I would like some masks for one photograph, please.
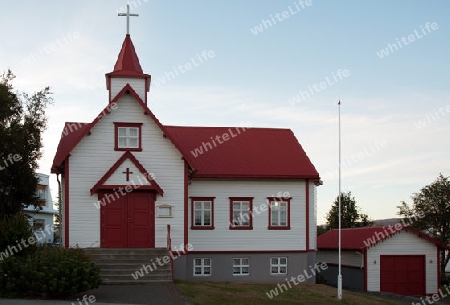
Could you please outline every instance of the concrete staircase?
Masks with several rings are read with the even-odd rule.
[[[91,261],[95,263],[100,269],[100,274],[104,284],[140,284],[160,282],[168,282],[172,281],[172,272],[170,262],[165,264],[163,260],[167,261],[166,255],[170,257],[167,249],[163,248],[146,249],[142,248],[114,249],[116,248],[89,248],[83,250],[91,257]],[[147,266],[144,269],[143,265]]]

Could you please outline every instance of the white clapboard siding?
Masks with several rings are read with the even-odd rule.
[[[341,252],[341,264],[344,266],[358,267],[360,268],[364,267],[364,256],[362,252],[356,251],[348,251],[346,250]],[[319,250],[316,255],[316,262],[324,262],[328,264],[333,264],[338,265],[338,251],[332,250]]]
[[[309,216],[309,227],[310,225],[309,233],[309,248],[312,250],[316,250],[317,244],[317,187],[314,182],[309,182]]]
[[[216,197],[214,201],[214,230],[189,230],[189,239],[194,251],[247,251],[288,250],[306,250],[306,212],[305,181],[282,180],[239,181],[225,180],[194,180],[189,187],[189,197]],[[229,197],[253,197],[253,210],[256,206],[267,205],[267,197],[275,197],[287,192],[292,196],[290,210],[290,230],[268,230],[268,209],[260,214],[253,213],[253,230],[229,230],[230,214],[230,202]],[[191,200],[189,200],[189,229],[191,225]]]
[[[368,249],[367,258],[367,291],[380,291],[380,255],[426,255],[425,263],[426,281],[426,293],[436,293],[438,289],[437,286],[438,279],[437,272],[438,268],[437,267],[437,247],[432,243],[424,239],[419,237],[415,234],[407,231],[401,231],[392,237],[380,243],[373,247]]]
[[[114,77],[112,78],[111,79],[111,99],[114,99],[117,94],[121,91],[126,84],[130,84],[130,85],[133,89],[144,102],[146,101],[146,94],[145,83],[145,79],[139,78],[128,78]]]
[[[170,219],[156,219],[155,226],[155,235],[156,247],[166,247],[167,223],[172,224],[172,237],[174,244],[180,244],[183,240],[183,233],[184,171],[184,162],[181,158],[181,155],[168,138],[163,137],[163,133],[150,117],[145,115],[143,110],[131,95],[124,95],[118,102],[118,107],[109,114],[103,117],[92,130],[91,135],[84,137],[72,152],[69,158],[70,206],[70,245],[73,246],[77,244],[81,247],[100,246],[100,215],[99,210],[94,204],[98,199],[97,194],[90,196],[90,190],[124,153],[123,151],[114,151],[114,122],[142,123],[142,152],[131,152],[149,173],[153,173],[155,180],[164,191],[164,198],[158,195],[156,205],[161,202],[168,203],[174,206],[174,217]]]

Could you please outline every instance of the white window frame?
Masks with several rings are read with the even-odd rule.
[[[193,276],[211,276],[212,274],[212,258],[194,258],[193,261]],[[196,268],[200,268],[201,273],[200,274],[196,273]],[[209,273],[205,273],[205,269],[208,268],[209,268]],[[205,264],[205,261],[209,261],[209,265]],[[197,260],[200,260],[200,265],[197,264]]]
[[[129,126],[131,127],[117,127],[117,147],[120,149],[124,149],[128,148],[137,149],[139,148],[139,140],[140,136],[139,132],[140,128],[132,126],[134,127]],[[131,129],[135,129],[137,133],[137,135],[136,136],[132,136],[130,135],[130,131]],[[136,146],[130,146],[130,139],[136,139]],[[119,141],[124,138],[126,143],[125,146],[121,146],[121,142]],[[125,136],[120,136],[120,129],[125,130]]]
[[[212,215],[213,211],[212,210],[213,205],[212,201],[203,201],[197,200],[199,201],[193,201],[193,218],[194,216],[193,222],[193,226],[196,227],[212,227],[213,225],[212,220],[213,222]],[[201,224],[197,224],[196,221],[196,212],[197,212],[200,211],[201,215]],[[205,224],[205,212],[208,212],[209,210],[210,216],[209,218],[210,224]],[[201,206],[199,210],[196,206],[200,202]],[[205,204],[209,204],[209,208],[205,208]]]
[[[270,274],[273,275],[286,275],[288,272],[288,258],[286,257],[271,257],[270,260]],[[285,272],[281,272],[282,267],[283,268],[285,268]],[[277,270],[275,273],[273,269],[273,268],[277,268]],[[283,265],[282,260],[285,260],[285,262]],[[276,260],[276,263],[273,262],[273,260]]]
[[[232,258],[233,262],[232,270],[233,276],[249,276],[250,272],[250,258],[246,257],[235,257],[237,258]],[[235,273],[235,268],[239,268],[239,273]],[[246,273],[242,270],[245,268],[247,268],[247,273]],[[244,264],[243,260],[247,260],[247,264]],[[236,261],[234,260],[238,260],[238,262],[236,265]]]
[[[243,200],[232,200],[232,217],[233,215],[232,224],[235,227],[251,227],[251,204],[250,200],[245,201]],[[245,203],[249,204],[248,205],[248,209],[246,210],[243,209],[243,204]],[[239,204],[239,209],[235,209],[235,204]],[[241,221],[246,221],[247,223],[245,224]],[[237,218],[235,214],[235,213],[238,213]],[[249,216],[244,216],[247,215]]]
[[[288,225],[288,215],[289,211],[288,204],[290,204],[286,201],[274,201],[270,203],[271,205],[271,222],[270,226],[275,227],[287,227]],[[285,213],[285,224],[281,224],[281,212],[284,211]],[[273,217],[274,213],[276,213],[276,217]],[[276,220],[276,224],[274,224],[274,220]]]

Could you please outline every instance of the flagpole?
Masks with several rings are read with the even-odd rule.
[[[339,133],[339,184],[338,207],[338,280],[338,286],[337,296],[340,301],[342,298],[342,285],[341,262],[341,131],[340,110],[340,106],[341,104],[339,99],[338,106],[338,111]]]

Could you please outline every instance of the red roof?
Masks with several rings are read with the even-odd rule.
[[[203,178],[277,178],[300,179],[319,179],[318,173],[291,130],[287,129],[257,128],[227,127],[196,127],[162,126],[166,134],[172,141],[195,171],[194,177]],[[81,123],[83,127],[62,137],[55,156],[53,165],[52,172],[58,172],[58,168],[70,152],[83,137],[83,132],[87,134],[94,124]],[[215,136],[220,136],[221,145]],[[66,123],[66,129],[68,124],[78,124],[76,123]]]
[[[319,175],[291,130],[287,129],[223,127],[197,127],[163,126],[128,83],[109,103],[118,102],[120,97],[125,94],[132,94],[147,115],[157,124],[164,134],[180,152],[194,171],[195,177],[248,178],[276,178],[299,179],[312,179],[319,180]],[[86,136],[103,116],[110,111],[109,105],[90,123],[66,123],[66,128],[71,124],[82,126],[63,134],[52,165],[52,173],[61,173],[64,161],[77,144]],[[111,77],[118,76],[150,78],[150,75],[144,74],[141,67],[130,36],[126,35],[113,72],[106,74],[107,80],[107,86],[109,90]],[[146,81],[147,91],[150,81]]]
[[[166,135],[165,128],[148,108],[139,96],[129,84],[126,84],[122,89],[103,110],[91,123],[66,123],[56,154],[54,158],[51,170],[52,173],[57,173],[61,172],[61,167],[64,161],[75,147],[84,137],[90,133],[92,128],[100,121],[103,116],[111,112],[113,104],[119,101],[120,97],[126,94],[132,95],[143,109],[145,114],[149,116]],[[169,139],[179,151],[180,150],[179,146],[168,136]]]
[[[379,226],[371,227],[353,228],[341,229],[341,249],[346,250],[362,250],[373,246],[393,236],[402,230],[411,232],[435,244],[440,248],[450,250],[449,246],[440,242],[428,235],[408,225],[399,225],[400,223],[395,226],[394,225],[388,226]],[[317,248],[324,250],[338,250],[338,229],[334,229],[322,235],[317,238]]]
[[[114,67],[114,71],[106,74],[106,76],[117,76],[140,77],[150,77],[148,74],[144,74],[137,55],[129,34],[127,34],[123,43],[122,48],[119,54],[118,58]]]
[[[179,145],[184,156],[189,156],[191,166],[196,170],[195,177],[204,178],[208,177],[259,178],[300,178],[319,179],[318,173],[291,130],[287,129],[231,127],[195,127],[165,126],[166,130]]]
[[[56,168],[58,168],[63,162],[70,152],[75,146],[75,143],[78,143],[80,139],[89,132],[90,123],[78,122],[66,122],[62,133],[60,141],[57,148],[57,152],[54,158],[53,163],[51,170],[52,173],[56,173],[60,171]]]

